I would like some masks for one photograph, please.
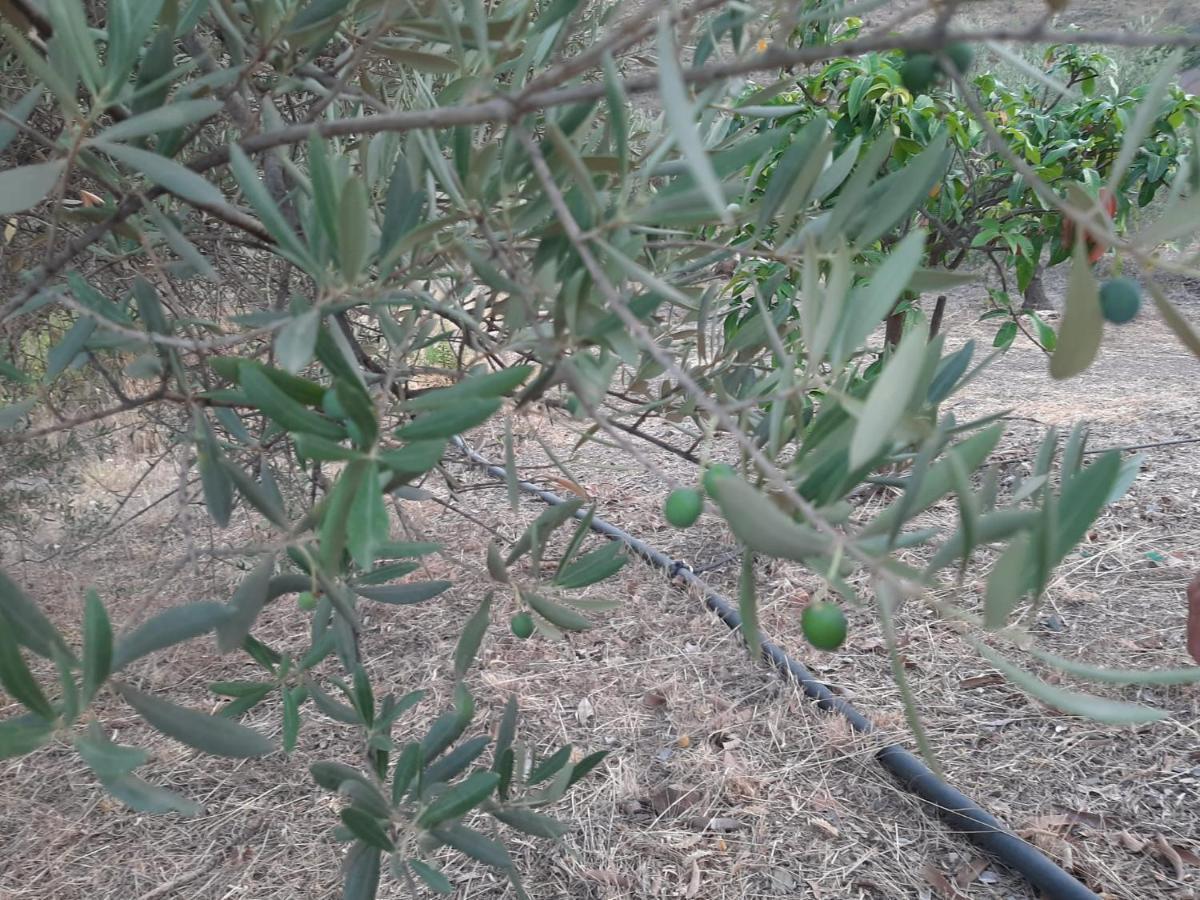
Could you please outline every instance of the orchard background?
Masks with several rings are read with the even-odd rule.
[[[1127,898],[1194,896],[1199,875],[1199,609],[1189,622],[1186,586],[1200,568],[1197,534],[1198,98],[1186,92],[1200,18],[1184,4],[1030,3],[550,4],[4,0],[0,88],[0,535],[0,897],[388,897],[435,891],[466,897],[1028,897],[1030,888],[944,829],[873,766],[872,749],[885,737],[912,744],[956,784],[1100,894]],[[515,492],[516,477],[545,485],[688,563],[881,727],[878,738],[858,738],[767,672],[691,598],[636,561]],[[846,643],[821,653],[805,639],[802,610],[827,601],[846,611]],[[705,510],[689,529],[671,528],[661,510],[669,490],[695,490],[714,463],[734,470],[707,480]],[[1142,307],[1131,323],[1105,321],[1099,286],[1116,277],[1135,280]],[[450,439],[456,434],[508,469],[507,485],[467,464]]]

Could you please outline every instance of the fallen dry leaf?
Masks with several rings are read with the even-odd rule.
[[[642,702],[643,706],[650,708],[658,708],[666,705],[667,701],[664,695],[657,691],[650,691],[643,695]]]
[[[588,492],[582,486],[575,482],[565,478],[554,476],[549,476],[547,480],[561,488],[575,494],[582,499],[586,501],[592,499]]]
[[[988,862],[985,858],[975,857],[960,865],[955,872],[953,880],[958,887],[965,889],[978,878],[981,873],[987,868]]]
[[[649,805],[657,815],[663,815],[667,813],[678,814],[686,810],[701,800],[701,792],[697,789],[677,784],[668,784],[657,789],[649,797]]]
[[[1117,838],[1123,847],[1130,852],[1141,852],[1145,847],[1147,843],[1144,839],[1138,838],[1123,829],[1116,834]]]
[[[921,866],[921,874],[926,881],[943,900],[962,900],[963,895],[943,872],[931,863],[927,862]]]
[[[1172,868],[1177,879],[1181,880],[1186,876],[1185,867],[1180,854],[1161,834],[1155,834],[1152,843],[1153,852],[1164,859]]]
[[[1004,676],[998,673],[986,673],[963,679],[960,683],[959,687],[963,689],[969,689],[999,684],[1004,682]]]
[[[816,829],[820,831],[830,838],[837,838],[840,834],[839,830],[830,822],[820,817],[812,816],[809,820],[810,824]]]
[[[587,726],[594,715],[594,709],[592,704],[588,698],[585,697],[580,700],[576,710],[576,716],[577,720],[581,726]]]

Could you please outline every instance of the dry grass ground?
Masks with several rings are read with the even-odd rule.
[[[1030,898],[1020,880],[985,860],[893,785],[872,760],[870,747],[751,661],[727,631],[658,573],[635,561],[602,590],[625,602],[594,631],[561,644],[509,637],[502,602],[472,681],[489,728],[508,694],[517,694],[525,714],[523,733],[540,748],[568,740],[583,750],[610,748],[609,760],[570,797],[559,814],[577,825],[559,847],[519,845],[519,862],[536,897],[885,898],[944,896]],[[950,626],[913,607],[900,626],[906,662],[939,758],[952,781],[1112,898],[1195,897],[1200,876],[1200,688],[1116,692],[1163,705],[1172,720],[1142,730],[1102,727],[1045,710],[990,672]],[[116,704],[100,710],[122,739],[153,749],[148,774],[206,805],[198,820],[139,816],[110,801],[70,751],[56,748],[0,765],[0,898],[318,898],[336,895],[336,851],[327,836],[336,819],[328,800],[312,791],[305,770],[311,760],[354,757],[347,731],[315,715],[306,722],[296,755],[235,764],[208,759],[157,737]],[[1084,548],[1066,561],[1032,627],[1040,646],[1095,663],[1142,667],[1182,665],[1183,584],[1200,566],[1200,539],[1194,525],[1200,443],[1152,449],[1130,494],[1103,516]],[[23,538],[5,540],[2,563],[72,633],[85,587],[95,585],[125,627],[174,602],[227,596],[240,571],[230,564],[189,561],[181,548],[212,551],[256,537],[248,524],[210,533],[199,511],[165,501],[83,552],[74,551],[93,521],[67,528],[54,514],[104,505],[139,478],[149,461],[126,453],[82,467],[73,496],[40,495]],[[1150,315],[1108,336],[1099,365],[1080,380],[1052,384],[1039,351],[1019,344],[957,403],[960,419],[1017,406],[1021,411],[999,454],[1014,467],[1026,465],[1043,426],[1091,422],[1094,447],[1196,438],[1197,366]],[[408,533],[443,540],[447,552],[428,561],[428,577],[453,576],[457,587],[427,607],[373,609],[364,643],[371,669],[398,692],[420,685],[445,692],[448,657],[459,627],[484,589],[481,566],[487,534],[439,505],[405,504]],[[576,434],[567,419],[524,418],[519,456],[531,479],[549,475],[536,435],[556,450],[608,518],[696,566],[722,559],[732,542],[715,516],[684,532],[667,529],[657,510],[665,488],[618,451],[592,444],[572,454]],[[798,630],[798,609],[817,581],[798,566],[774,563],[765,575],[764,626],[891,734],[905,740],[901,708],[871,615],[855,612],[848,646],[836,655],[807,652]],[[137,683],[201,706],[212,706],[205,682],[250,676],[249,663],[193,644],[138,666]],[[455,464],[461,490],[438,492],[511,539],[540,508],[527,501],[514,516],[504,494],[477,471]],[[282,604],[267,613],[259,629],[285,647],[302,645],[305,614]],[[477,868],[451,869],[461,898],[504,897],[504,886]],[[991,337],[966,296],[950,316],[951,343]],[[126,516],[176,486],[177,472],[166,464],[144,479]],[[437,696],[400,724],[399,737],[416,733],[446,698]],[[654,461],[680,481],[695,478],[691,466],[662,453]],[[1200,318],[1195,286],[1177,285],[1175,294],[1194,320]],[[249,722],[278,736],[278,709],[252,712]],[[732,594],[736,565],[726,563],[705,576]],[[953,593],[968,603],[981,587],[977,575]],[[485,452],[497,454],[497,434],[473,436]],[[948,522],[952,508],[930,513]]]

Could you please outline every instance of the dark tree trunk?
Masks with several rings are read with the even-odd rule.
[[[1023,309],[1034,310],[1043,310],[1050,309],[1052,305],[1044,289],[1043,279],[1044,267],[1039,265],[1024,292]]]
[[[944,315],[947,299],[946,295],[939,295],[936,300],[934,310],[930,321],[929,336],[931,340],[936,337],[940,330]]]
[[[905,313],[901,312],[893,312],[886,318],[885,345],[888,348],[893,348],[898,345],[903,335],[903,329],[905,317]]]

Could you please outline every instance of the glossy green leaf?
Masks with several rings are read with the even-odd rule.
[[[533,786],[551,778],[563,769],[569,761],[574,748],[569,744],[563,746],[532,768],[526,779],[526,785]]]
[[[186,816],[196,816],[204,810],[200,805],[173,792],[154,786],[131,774],[101,780],[106,790],[114,797],[134,810],[151,814],[161,814],[169,812],[176,812]]]
[[[230,615],[216,626],[218,651],[222,653],[227,653],[241,646],[268,599],[268,589],[275,566],[274,553],[266,556],[243,578],[229,603]]]
[[[607,756],[609,751],[605,750],[600,750],[592,753],[585,757],[573,766],[571,775],[567,783],[568,787],[572,786],[583,778],[599,765]]]
[[[480,804],[492,794],[499,780],[499,776],[495,772],[485,771],[477,771],[468,776],[464,781],[442,794],[426,807],[417,818],[416,823],[419,827],[432,828],[450,820],[459,818]]]
[[[486,374],[469,376],[451,387],[438,389],[409,399],[406,404],[407,409],[416,412],[435,410],[464,398],[494,398],[506,396],[526,381],[533,372],[533,366],[517,365]]]
[[[302,266],[307,264],[307,250],[288,224],[281,211],[258,176],[254,164],[240,147],[233,143],[230,147],[230,169],[245,197],[279,246],[293,261]]]
[[[206,506],[214,522],[220,527],[224,527],[228,524],[232,509],[233,497],[233,484],[226,467],[222,464],[221,453],[208,422],[204,420],[196,447],[197,463],[201,478],[201,484]]]
[[[72,656],[61,636],[37,605],[4,572],[0,570],[0,624],[6,623],[16,641],[40,656],[51,659],[61,656],[68,658]]]
[[[488,736],[478,736],[462,743],[427,767],[422,776],[422,783],[425,788],[440,783],[448,783],[460,774],[481,755],[490,743]]]
[[[395,851],[395,846],[383,824],[379,820],[360,809],[352,806],[341,810],[340,817],[350,831],[360,840],[369,846],[388,853]]]
[[[1121,468],[1120,454],[1116,451],[1109,451],[1069,479],[1062,488],[1057,531],[1053,544],[1055,557],[1053,564],[1064,558],[1085,535],[1106,503]]]
[[[526,530],[513,546],[505,559],[505,565],[510,566],[536,545],[543,546],[548,538],[556,529],[569,520],[582,508],[583,502],[578,499],[572,499],[544,510]]]
[[[562,823],[554,819],[520,807],[504,807],[491,811],[492,816],[507,825],[532,836],[555,840],[559,838],[568,831],[568,827]]]
[[[375,900],[380,880],[380,850],[361,841],[356,841],[348,852],[343,863],[343,881],[342,900]]]
[[[0,154],[3,152],[20,131],[19,126],[25,123],[44,95],[44,87],[40,84],[36,84],[12,107],[6,110],[7,118],[0,119]]]
[[[441,409],[424,413],[411,422],[396,430],[395,437],[406,441],[421,441],[452,437],[484,422],[500,409],[502,402],[498,397],[468,397],[456,400]]]
[[[627,563],[627,558],[621,551],[621,545],[615,541],[585,554],[558,573],[555,578],[554,584],[565,589],[579,589],[602,581],[617,573]]]
[[[351,586],[355,593],[369,600],[394,605],[409,605],[424,602],[440,594],[453,585],[451,581],[431,581],[373,587]]]
[[[933,465],[922,480],[916,499],[909,508],[909,515],[915,516],[946,495],[953,487],[954,479],[950,463],[943,458]],[[969,472],[974,472],[992,452],[1004,430],[1002,425],[996,424],[980,431],[950,449],[949,453],[958,455],[963,466]],[[861,537],[890,532],[900,511],[900,504],[892,504],[863,528]]]
[[[1033,563],[1032,557],[1033,551],[1032,542],[1027,534],[1019,534],[1011,543],[997,561],[988,579],[984,607],[984,626],[992,630],[1004,627],[1020,599],[1026,592]]]
[[[537,594],[523,592],[522,596],[533,611],[554,626],[569,631],[583,631],[592,628],[592,623],[576,611],[551,601]]]
[[[114,672],[119,671],[131,662],[157,650],[166,648],[213,631],[233,614],[230,608],[221,604],[209,602],[195,602],[171,608],[148,619],[136,629],[119,640],[115,648],[112,666]]]
[[[157,20],[164,0],[108,0],[105,27],[107,34],[107,51],[105,55],[105,80],[110,90],[115,90],[126,83],[147,35]]]
[[[125,141],[194,124],[214,115],[223,108],[223,100],[216,98],[181,100],[129,117],[102,130],[94,139],[102,142]]]
[[[8,429],[22,422],[29,413],[38,403],[38,398],[34,397],[10,405],[0,406],[0,430]]]
[[[659,19],[657,40],[658,54],[658,79],[661,101],[667,124],[673,138],[688,165],[690,171],[718,218],[724,220],[728,218],[725,194],[696,126],[696,110],[688,95],[679,63],[679,53],[676,43],[671,18],[664,12]]]
[[[444,825],[433,830],[433,834],[445,844],[478,861],[496,868],[511,869],[513,865],[512,860],[506,848],[495,840],[475,830],[462,825]]]
[[[414,228],[420,220],[425,202],[425,193],[414,188],[410,175],[408,162],[402,154],[398,154],[390,180],[384,206],[384,217],[380,233],[380,255],[386,260],[392,258],[400,240]]]
[[[85,705],[94,697],[97,690],[107,679],[112,670],[113,652],[113,632],[104,606],[95,590],[90,589],[86,595],[83,628],[83,651],[82,660],[83,674],[82,701]]]
[[[1095,666],[1066,658],[1049,652],[1035,646],[1029,646],[1029,652],[1054,668],[1075,677],[1095,682],[1126,685],[1176,685],[1200,683],[1200,666],[1186,668],[1135,670],[1112,669]]]
[[[1066,714],[1081,716],[1102,723],[1116,725],[1141,724],[1163,720],[1169,716],[1165,711],[1123,701],[1108,699],[1064,689],[1047,683],[1009,661],[1002,655],[981,643],[973,642],[980,654],[1018,686],[1038,700]]]
[[[367,259],[369,227],[367,190],[365,182],[360,177],[352,176],[344,183],[341,194],[338,218],[338,240],[340,267],[344,280],[351,284],[357,280]]]
[[[59,342],[48,353],[44,382],[49,383],[66,371],[83,350],[86,343],[95,330],[96,323],[94,319],[85,316],[77,319]]]
[[[383,499],[376,464],[372,461],[362,463],[365,467],[350,509],[346,532],[346,546],[356,564],[363,569],[369,568],[376,557],[376,549],[389,538],[390,521]]]
[[[10,696],[32,712],[46,720],[55,720],[56,713],[22,657],[20,647],[11,629],[0,627],[0,684]]]
[[[93,140],[92,146],[142,174],[152,182],[184,200],[198,205],[222,209],[228,208],[224,196],[219,188],[197,173],[172,159],[137,147],[105,140]]]
[[[14,719],[0,720],[0,760],[26,755],[46,744],[53,737],[55,725],[51,722],[34,715],[26,715]]]
[[[448,895],[454,892],[454,887],[443,873],[418,859],[413,858],[407,860],[407,864],[429,888],[439,894]]]
[[[77,735],[72,742],[76,749],[92,771],[103,781],[127,775],[150,759],[150,753],[140,748],[130,747],[116,744],[106,737],[98,724],[94,722],[90,725],[86,735]]]
[[[39,204],[51,191],[56,185],[65,165],[63,159],[0,170],[0,216],[23,212]]]
[[[275,497],[259,482],[240,467],[222,457],[221,464],[244,499],[268,520],[280,528],[287,528],[289,519]]]
[[[484,597],[477,609],[468,620],[456,645],[454,657],[455,676],[462,679],[476,658],[480,645],[490,623],[491,603],[492,595],[489,591]]]
[[[872,386],[858,419],[850,446],[849,467],[854,470],[869,462],[886,449],[909,406],[922,373],[927,345],[924,329],[914,328],[906,334]]]
[[[164,701],[123,684],[117,688],[122,697],[153,727],[164,734],[201,751],[215,755],[238,758],[265,756],[275,750],[273,744],[259,732],[224,718],[211,716]]]
[[[915,229],[894,247],[877,269],[865,287],[854,289],[844,306],[834,338],[830,345],[829,356],[836,367],[842,365],[850,354],[858,350],[869,335],[893,308],[915,272],[923,257],[926,237],[924,230]]]
[[[398,805],[421,769],[422,757],[420,745],[414,742],[406,744],[397,759],[393,771],[391,796],[393,805]]]
[[[297,373],[306,367],[313,357],[320,321],[320,310],[310,309],[293,315],[277,334],[274,343],[275,352],[281,366],[290,373]]]
[[[348,724],[361,724],[362,720],[360,715],[351,707],[338,701],[319,686],[315,681],[309,680],[307,684],[311,698],[320,711],[332,719]]]
[[[1065,310],[1056,348],[1050,360],[1050,375],[1060,381],[1081,373],[1089,367],[1096,357],[1102,340],[1104,320],[1099,302],[1099,289],[1082,240],[1078,240],[1074,250],[1065,303]]]
[[[829,539],[811,528],[793,521],[773,501],[736,475],[714,479],[714,498],[734,534],[746,547],[768,556],[802,562],[812,557],[828,552]]]
[[[239,381],[250,400],[266,415],[288,431],[309,433],[335,441],[342,439],[346,435],[341,426],[303,406],[282,390],[259,367],[243,364],[239,369]]]

